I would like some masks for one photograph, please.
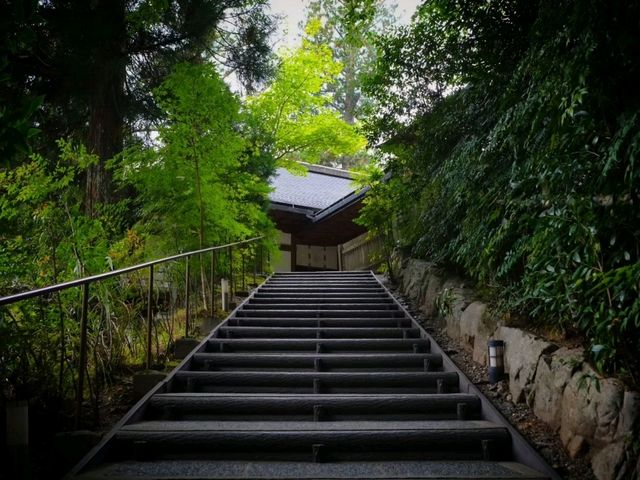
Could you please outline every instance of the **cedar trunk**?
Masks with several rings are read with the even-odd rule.
[[[98,162],[88,168],[86,176],[85,211],[90,216],[95,216],[97,203],[110,203],[112,196],[112,175],[106,168],[106,162],[122,151],[124,118],[123,109],[124,86],[126,70],[126,29],[124,0],[99,0],[96,4],[94,11],[97,19],[102,19],[102,25],[106,26],[101,35],[97,35],[98,44],[94,45],[93,71],[90,77],[92,83],[88,86],[89,96],[89,118],[87,146],[89,152],[98,156]]]

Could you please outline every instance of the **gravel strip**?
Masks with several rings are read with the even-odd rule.
[[[551,430],[548,425],[536,417],[530,408],[525,404],[514,404],[509,390],[508,379],[495,385],[488,384],[487,367],[474,361],[471,354],[462,348],[460,344],[447,336],[437,323],[415,308],[407,298],[398,291],[395,285],[390,283],[382,276],[381,279],[397,298],[422,326],[426,328],[441,347],[450,357],[453,361],[498,409],[509,422],[528,440],[541,455],[556,471],[564,480],[596,480],[587,458],[571,459],[562,444],[559,435]]]

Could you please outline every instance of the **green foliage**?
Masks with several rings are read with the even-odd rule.
[[[637,2],[604,6],[598,2],[549,4],[517,1],[472,3],[437,0],[423,3],[413,25],[382,41],[379,69],[368,88],[382,107],[369,124],[371,138],[387,137],[387,148],[397,154],[386,166],[395,178],[381,195],[394,199],[393,206],[401,242],[411,246],[414,254],[458,266],[478,280],[493,287],[502,306],[526,315],[535,321],[584,334],[594,362],[600,370],[616,373],[637,385],[640,332],[640,177],[636,164],[640,148],[640,97],[633,85],[640,83],[640,68],[633,61],[638,51],[633,20],[640,12]],[[388,205],[379,207],[381,216],[389,215]],[[363,214],[372,218],[377,214],[366,210]],[[387,200],[369,200],[370,205]],[[396,145],[409,145],[402,151]]]
[[[102,271],[106,268],[107,238],[105,230],[107,226],[101,218],[91,219],[81,213],[81,192],[77,186],[77,179],[88,166],[96,162],[96,157],[87,153],[83,147],[75,147],[69,142],[59,140],[59,155],[54,166],[38,154],[32,155],[30,160],[11,170],[0,171],[0,218],[6,226],[0,239],[8,256],[12,252],[17,255],[34,258],[29,264],[15,265],[16,273],[26,273],[29,269],[34,273],[35,287],[71,278]],[[10,274],[3,276],[4,288],[10,288],[15,279]]]
[[[32,91],[24,92],[24,86],[28,81],[28,76],[18,67],[19,60],[31,53],[34,47],[36,35],[31,25],[37,18],[34,11],[35,7],[27,2],[9,2],[0,4],[0,34],[3,39],[0,49],[0,167],[12,164],[18,155],[28,156],[29,150],[29,143],[40,130],[33,125],[33,119],[44,98]]]
[[[455,298],[452,288],[444,288],[437,297],[435,301],[435,306],[438,313],[440,317],[444,318],[452,314],[453,310],[453,305]]]
[[[97,158],[67,141],[58,141],[59,153],[54,163],[36,154],[13,170],[0,170],[0,221],[4,226],[0,235],[0,291],[4,294],[45,286],[104,271],[108,266],[109,233],[117,229],[113,222],[113,214],[91,218],[82,213],[82,192],[78,185],[78,179]],[[66,350],[64,345],[74,345],[77,340],[77,315],[79,301],[78,290],[69,290],[43,298],[19,303],[0,311],[0,349],[3,353],[0,363],[0,376],[2,380],[1,398],[38,398],[43,401],[57,391],[62,396],[74,387],[67,363],[72,362],[77,352],[77,345]]]
[[[149,232],[141,233],[133,229],[124,230],[129,202],[98,206],[99,215],[91,217],[83,213],[82,202],[83,193],[78,181],[98,158],[66,141],[59,141],[59,154],[54,160],[36,154],[15,169],[0,171],[0,221],[3,226],[0,236],[0,293],[4,295],[55,284],[143,261],[166,245]],[[73,398],[79,360],[79,321],[81,301],[81,289],[71,288],[53,294],[15,303],[0,309],[0,403],[15,399],[29,399],[35,408],[54,409],[60,416],[60,428],[67,428],[64,417],[69,412],[63,403]],[[94,409],[104,400],[102,393],[114,374],[124,367],[142,364],[146,353],[147,271],[143,270],[111,279],[91,283],[89,290],[87,387]],[[157,313],[153,333],[154,358],[162,363],[170,344],[179,332],[184,332],[184,312],[179,310],[184,304],[183,286],[185,275],[184,262],[164,264],[156,268],[156,290],[153,295],[154,309]],[[185,248],[197,243],[197,231],[189,232],[185,219],[173,218],[177,222],[182,221],[184,238],[181,244]],[[254,259],[256,250],[254,245],[236,253],[235,266],[236,276],[243,256]],[[194,273],[209,265],[210,256],[191,260]],[[228,272],[229,262],[218,255],[218,272]],[[248,205],[244,216],[259,207]],[[192,306],[198,307],[200,300],[192,297]],[[265,189],[263,180],[259,191],[261,199]],[[242,229],[250,228],[236,219]],[[158,248],[150,252],[149,244]],[[228,209],[241,207],[227,204]]]
[[[162,112],[151,94],[177,63],[212,58],[248,90],[264,83],[272,71],[272,59],[268,38],[273,29],[272,18],[267,15],[264,0],[99,0],[90,2],[19,0],[7,0],[0,5],[0,31],[3,41],[0,51],[0,166],[12,165],[29,156],[29,146],[46,156],[55,156],[55,141],[60,138],[71,138],[86,145],[88,151],[97,155],[99,160],[82,179],[85,183],[84,210],[96,216],[95,204],[116,202],[121,198],[114,192],[112,178],[105,166],[106,162],[121,153],[125,145],[144,133],[152,137]]]
[[[333,82],[342,69],[341,65],[334,60],[330,49],[325,45],[313,43],[309,38],[303,38],[301,47],[295,50],[282,52],[280,64],[274,80],[264,92],[247,99],[247,108],[251,116],[250,124],[260,145],[282,165],[291,166],[294,161],[301,160],[316,163],[322,153],[335,155],[356,153],[364,148],[366,141],[352,126],[342,120],[339,113],[330,107],[330,99],[322,93],[323,87]],[[321,26],[316,20],[308,25],[307,32],[312,38]]]
[[[270,165],[256,165],[266,160],[250,151],[247,141],[238,133],[239,103],[210,64],[193,65],[183,64],[176,67],[174,71],[156,92],[157,101],[166,113],[166,123],[160,127],[157,148],[135,148],[127,152],[117,175],[124,184],[133,184],[139,193],[142,215],[140,228],[150,234],[149,240],[163,253],[200,248],[234,239],[255,235],[268,229],[270,222],[266,217],[265,198],[269,188],[265,175],[258,175],[253,171],[270,171]]]
[[[358,218],[354,222],[367,228],[368,233],[371,238],[379,238],[382,243],[382,255],[390,275],[394,274],[391,263],[391,256],[395,245],[393,220],[396,209],[395,205],[401,195],[399,191],[397,178],[386,178],[384,172],[373,162],[359,170],[360,176],[355,178],[360,188],[369,188],[368,193],[363,200],[363,207]]]
[[[269,78],[272,57],[267,40],[273,24],[261,0],[190,1],[154,0],[111,2],[43,2],[31,1],[5,1],[0,7],[0,28],[4,41],[0,49],[0,295],[6,295],[71,280],[183,250],[271,232],[266,213],[267,180],[275,161],[245,137],[247,120],[239,114],[240,104],[205,58],[214,58],[250,92]],[[61,403],[73,397],[78,366],[78,328],[81,300],[80,289],[71,289],[0,308],[0,404],[9,399],[29,399],[32,406],[40,401],[63,416],[67,409]],[[146,271],[90,284],[88,318],[89,363],[86,386],[96,407],[103,387],[117,369],[144,361],[146,338]],[[184,320],[184,299],[175,286],[184,282],[184,263],[172,263],[156,269],[156,318],[153,343],[160,361]],[[192,260],[193,273],[204,273],[210,259],[202,257]],[[116,193],[111,188],[112,171],[116,173],[124,188]],[[229,260],[218,265],[218,274],[229,266]],[[156,148],[148,147],[157,136]],[[104,169],[108,160],[113,170]],[[123,143],[131,147],[123,153]]]
[[[376,60],[376,49],[372,37],[389,29],[391,24],[396,20],[394,14],[395,5],[389,7],[380,0],[311,0],[305,8],[306,22],[320,22],[317,33],[308,39],[315,44],[327,46],[331,49],[334,59],[341,64],[342,68],[333,81],[324,85],[321,92],[330,98],[329,106],[339,112],[344,121],[352,125],[358,125],[364,111],[369,105],[369,99],[362,91],[363,80],[372,70]],[[352,168],[365,165],[371,161],[370,155],[365,151],[355,154],[338,156],[326,153],[321,156],[319,163],[341,168]]]
[[[310,39],[314,43],[326,45],[332,50],[334,57],[343,67],[335,81],[325,87],[326,93],[331,96],[331,105],[339,112],[347,123],[353,124],[360,115],[363,105],[368,102],[361,89],[364,77],[371,71],[376,59],[376,49],[370,40],[372,36],[388,29],[395,20],[392,7],[387,7],[381,0],[356,1],[352,0],[312,0],[306,7],[306,22],[319,20],[321,24],[316,35]]]
[[[501,77],[509,74],[518,62],[527,46],[529,28],[535,17],[538,3],[525,0],[516,0],[475,2],[448,0],[424,1],[417,9],[412,26],[396,28],[391,34],[374,39],[378,48],[377,65],[372,73],[365,81],[364,92],[372,98],[366,122],[372,135],[382,136],[385,140],[403,128],[411,119],[428,112],[448,94],[474,82],[486,81],[499,91],[500,87],[494,83]]]

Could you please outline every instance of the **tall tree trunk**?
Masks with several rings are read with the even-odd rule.
[[[344,82],[344,97],[342,117],[345,122],[351,125],[355,124],[355,117],[357,105],[359,98],[356,88],[357,81],[356,77],[357,73],[356,61],[356,57],[358,53],[358,49],[353,48],[349,48],[344,60],[344,69],[343,74],[345,79]]]
[[[97,203],[109,203],[112,198],[112,176],[106,168],[106,161],[112,158],[122,150],[124,117],[123,110],[124,84],[126,72],[126,39],[125,0],[97,0],[94,9],[94,28],[101,28],[100,33],[92,37],[97,42],[94,46],[93,70],[90,76],[91,82],[88,86],[89,96],[89,119],[87,145],[89,152],[98,156],[98,162],[88,168],[86,176],[85,205],[85,212],[92,217],[96,214]]]
[[[194,158],[195,176],[195,186],[199,215],[199,249],[205,248],[205,209],[202,191],[202,182],[200,172],[200,158],[195,146],[195,140],[191,140]],[[206,310],[209,303],[207,299],[207,291],[208,291],[205,271],[202,259],[202,255],[200,255],[200,266],[201,288],[204,310]]]

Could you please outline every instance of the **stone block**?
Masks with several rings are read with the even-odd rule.
[[[542,354],[539,360],[536,371],[535,380],[532,391],[532,405],[534,414],[549,425],[555,431],[559,430],[561,426],[563,394],[566,386],[576,371],[581,369],[584,360],[582,350],[562,348],[551,354]]]
[[[620,476],[619,473],[623,470],[626,458],[627,446],[625,442],[616,442],[606,446],[593,455],[591,459],[591,466],[595,477],[599,480],[614,480],[632,478],[631,476]]]
[[[517,402],[527,401],[536,415],[560,433],[561,440],[572,458],[586,456],[590,459],[594,473],[599,480],[613,480],[640,479],[640,460],[631,447],[633,426],[640,422],[640,393],[625,391],[623,384],[615,379],[601,377],[586,363],[582,349],[560,348],[518,328],[500,326],[487,314],[488,308],[484,303],[474,300],[474,293],[461,278],[445,275],[433,263],[407,258],[402,263],[399,279],[402,291],[429,317],[437,319],[436,301],[446,288],[450,291],[450,314],[441,320],[447,334],[471,352],[475,361],[486,364],[487,349],[486,344],[491,337],[505,341],[505,370],[509,375],[510,398]]]
[[[426,276],[425,280],[426,284],[423,289],[424,293],[421,303],[421,309],[427,317],[436,317],[438,313],[436,307],[436,301],[443,288],[444,283],[444,279],[433,270]]]
[[[445,321],[446,327],[446,333],[452,338],[459,341],[461,337],[461,318],[463,312],[473,300],[473,291],[466,286],[464,281],[458,278],[452,278],[445,281],[442,287],[442,292],[449,290],[448,294],[451,300],[450,307],[450,314],[446,316]]]
[[[475,340],[478,328],[478,323],[487,306],[478,302],[473,302],[461,313],[460,322],[460,342],[463,348],[472,353],[474,348]]]
[[[433,263],[414,259],[410,259],[402,273],[402,291],[414,302],[421,298],[423,290],[423,286],[425,277],[433,267]]]
[[[175,344],[173,358],[179,360],[184,359],[192,350],[198,346],[200,342],[196,339],[190,338],[182,338],[177,340],[176,340]]]
[[[591,398],[586,389],[591,387],[586,384],[583,378],[584,366],[579,372],[572,376],[563,393],[562,403],[560,435],[562,443],[567,446],[575,435],[579,435],[592,439],[596,428],[595,410],[590,408],[591,402]]]
[[[600,380],[600,391],[596,390],[593,402],[597,421],[594,439],[594,446],[606,445],[616,440],[623,407],[624,395],[625,390],[623,384],[619,380],[612,378],[604,378]]]
[[[640,415],[640,393],[632,391],[625,391],[623,397],[623,402],[618,421],[618,429],[616,433],[616,438],[620,440],[628,439],[636,422],[639,421]]]
[[[163,372],[151,370],[136,373],[133,377],[133,394],[136,400],[141,398],[156,385],[167,377],[167,374]]]
[[[573,459],[577,458],[583,455],[588,451],[588,445],[585,438],[580,435],[575,435],[570,441],[566,447],[569,455]]]
[[[460,323],[461,343],[472,353],[474,361],[486,365],[487,363],[487,342],[492,337],[496,327],[490,320],[487,315],[487,305],[482,302],[476,301],[468,305],[461,314]]]
[[[520,329],[502,326],[496,332],[496,338],[505,341],[505,370],[509,375],[509,384],[514,403],[521,403],[527,401],[532,388],[536,373],[536,369],[541,355],[555,351],[558,347]]]
[[[601,378],[588,364],[583,364],[581,370],[575,373],[567,384],[563,394],[560,435],[563,444],[567,445],[576,434],[587,438],[592,447],[598,449],[615,441],[617,437],[618,426],[624,397],[624,389],[621,383],[615,379]]]

